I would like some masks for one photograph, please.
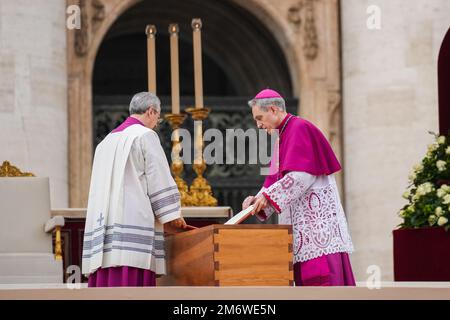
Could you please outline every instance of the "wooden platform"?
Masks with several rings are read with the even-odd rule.
[[[425,300],[450,300],[450,283],[444,283],[440,286],[428,287],[425,282],[422,286],[407,286],[385,287],[378,289],[369,289],[365,287],[248,287],[167,287],[145,288],[93,288],[71,289],[64,288],[50,289],[0,289],[0,299],[31,299],[54,300],[169,300],[297,300]]]

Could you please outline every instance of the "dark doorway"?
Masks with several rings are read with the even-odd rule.
[[[293,95],[290,73],[285,57],[274,35],[255,17],[244,9],[229,1],[175,0],[144,0],[128,10],[113,24],[101,45],[96,59],[93,76],[93,109],[94,146],[128,115],[128,105],[133,93],[147,90],[146,36],[144,31],[147,24],[154,24],[157,28],[156,46],[157,72],[157,93],[162,101],[162,113],[170,112],[170,62],[168,24],[178,22],[180,30],[179,50],[181,105],[182,110],[194,104],[193,94],[194,88],[191,18],[202,18],[203,26],[202,31],[204,102],[212,111],[204,128],[214,127],[224,132],[228,128],[255,128],[247,103],[257,92],[267,87],[277,90],[286,98],[289,112],[296,113],[298,101]],[[208,168],[206,176],[220,205],[230,205],[235,212],[239,211],[243,198],[258,191],[265,177],[258,175],[259,169],[258,165],[213,165]],[[160,127],[160,136],[167,155],[171,155],[170,128],[165,124]],[[190,183],[194,174],[190,165],[185,166],[185,180]],[[192,131],[193,124],[190,118],[183,127]]]

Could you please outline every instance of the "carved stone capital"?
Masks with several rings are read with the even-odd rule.
[[[314,60],[317,56],[319,47],[318,42],[316,23],[315,19],[314,4],[316,0],[301,0],[295,4],[288,9],[287,17],[289,22],[293,24],[296,32],[301,32],[303,37],[303,49],[305,57],[310,60]]]
[[[90,6],[86,6],[86,0],[79,0],[79,4],[81,15],[81,28],[75,30],[75,39],[74,44],[75,52],[79,57],[83,57],[88,51],[92,37],[92,34],[95,33],[102,22],[105,18],[105,8],[103,3],[99,0],[95,0],[89,1]]]

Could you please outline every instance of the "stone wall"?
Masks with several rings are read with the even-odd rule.
[[[67,129],[67,94],[65,4],[62,0],[35,0],[31,1],[0,1],[0,162],[7,160],[24,171],[31,172],[40,177],[50,177],[52,207],[67,206],[68,200]]]
[[[345,166],[346,208],[351,232],[356,249],[352,261],[357,280],[364,281],[369,275],[365,273],[369,265],[380,265],[382,280],[393,280],[392,230],[401,222],[396,213],[406,202],[401,197],[408,184],[407,177],[411,167],[421,160],[432,138],[426,131],[438,132],[437,75],[437,57],[442,40],[449,26],[450,2],[446,0],[427,0],[405,1],[378,0],[374,1],[344,0],[341,5],[343,84],[344,151]],[[381,30],[369,30],[366,26],[366,21],[370,15],[366,12],[368,5],[377,5],[381,11]]]

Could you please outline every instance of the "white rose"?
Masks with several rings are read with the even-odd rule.
[[[441,207],[437,207],[435,210],[435,214],[438,218],[439,217],[442,215],[443,211]]]
[[[450,155],[450,146],[448,147],[447,147],[445,152],[447,152],[445,153]]]
[[[430,215],[428,219],[428,221],[430,225],[431,226],[435,224],[437,219],[438,218],[434,215]]]
[[[408,190],[404,192],[402,196],[404,199],[409,199],[410,195],[410,191]]]
[[[443,203],[446,204],[450,204],[450,194],[448,194],[444,196],[443,199]]]
[[[436,167],[437,167],[439,171],[444,171],[446,168],[446,162],[442,160],[438,160],[436,163]]]
[[[423,185],[419,185],[416,190],[416,194],[417,196],[421,196],[425,194],[425,189]]]
[[[448,221],[448,219],[446,217],[442,216],[440,217],[439,218],[437,222],[439,226],[441,226],[445,225]]]
[[[413,168],[415,173],[419,173],[422,172],[423,168],[423,165],[420,163],[413,166]]]
[[[428,152],[430,152],[430,153],[434,151],[438,148],[438,144],[436,143],[431,143],[433,144],[429,144],[428,147]]]
[[[437,191],[436,193],[439,198],[443,198],[447,192],[447,188],[448,189],[446,185],[444,183]]]
[[[437,139],[437,143],[440,144],[444,144],[446,141],[446,137],[444,136],[439,136]]]
[[[408,177],[411,182],[415,180],[416,178],[416,173],[415,172],[411,172],[409,176]]]
[[[450,186],[449,186],[445,184],[443,184],[442,186],[441,184],[441,189],[445,190],[444,191],[444,192],[449,193],[450,193]]]
[[[428,183],[424,183],[418,186],[416,192],[417,195],[422,196],[433,191],[433,185],[431,183],[427,182]]]
[[[415,211],[415,209],[414,205],[412,205],[408,207],[407,210],[412,213],[416,212]]]

